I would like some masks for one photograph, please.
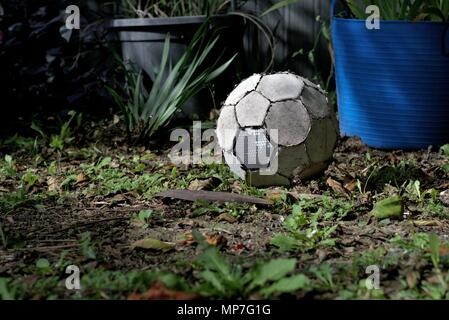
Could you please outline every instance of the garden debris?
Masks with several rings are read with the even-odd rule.
[[[446,190],[444,191],[439,194],[439,198],[440,200],[444,205],[449,206],[449,190]]]
[[[216,192],[200,190],[199,191],[191,190],[171,190],[167,191],[161,192],[156,195],[157,197],[177,199],[189,201],[194,202],[199,200],[224,203],[229,202],[243,203],[247,203],[263,205],[272,205],[272,202],[267,200],[251,196],[240,195],[238,194],[226,192]]]
[[[134,293],[129,296],[127,300],[191,300],[196,299],[199,297],[192,293],[185,292],[172,290],[167,288],[163,282],[158,281],[154,283],[148,291],[142,294]]]
[[[332,188],[333,191],[338,194],[343,195],[347,197],[349,196],[347,192],[344,188],[341,183],[329,177],[326,181],[327,185]]]
[[[196,179],[190,182],[188,189],[189,190],[197,190],[195,191],[202,190],[209,190],[213,189],[216,184],[216,179],[212,178],[207,178],[209,179]]]
[[[227,240],[223,235],[219,234],[202,234],[202,238],[203,237],[205,242],[210,245],[213,246],[218,246],[225,245],[227,244]],[[195,238],[193,234],[193,232],[188,232],[183,235],[185,239],[179,242],[180,245],[190,245],[197,244],[198,242]]]
[[[47,178],[48,191],[51,192],[56,192],[60,190],[59,180],[55,177],[50,176],[50,177]]]
[[[420,227],[427,226],[442,226],[442,223],[440,221],[436,220],[414,220],[413,223],[413,225],[418,226],[422,226]]]
[[[76,180],[76,186],[78,186],[85,182],[89,181],[89,178],[83,173],[81,173],[77,175]]]
[[[401,218],[404,213],[404,205],[401,197],[396,195],[380,201],[376,203],[372,211],[371,212],[375,217],[379,219],[396,218]]]
[[[218,216],[218,221],[225,221],[230,223],[234,223],[238,221],[235,217],[228,213],[223,213]]]
[[[159,241],[161,240],[151,238],[147,238],[145,239],[139,240],[131,244],[130,248],[133,249],[137,248],[144,249],[148,249],[156,251],[160,251],[164,253],[174,250],[175,246],[175,244],[174,243]]]

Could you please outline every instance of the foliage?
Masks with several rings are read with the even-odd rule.
[[[123,0],[122,5],[124,13],[129,16],[136,16],[140,18],[146,18],[184,16],[198,16],[203,15],[212,16],[224,12],[229,6],[229,0],[142,0]]]
[[[282,251],[288,251],[307,250],[313,248],[317,245],[334,245],[335,241],[332,237],[338,226],[338,224],[327,225],[323,223],[332,219],[340,220],[346,216],[352,208],[352,204],[324,197],[321,199],[303,199],[297,204],[293,205],[291,215],[287,217],[284,223],[290,234],[275,234],[270,243],[277,247]]]
[[[364,8],[370,5],[376,5],[380,10],[381,19],[388,20],[397,20],[420,21],[426,20],[437,21],[441,21],[445,22],[449,17],[449,2],[445,0],[375,0],[363,0],[363,6],[360,6],[355,0],[346,0],[354,16],[359,19],[366,19],[371,13],[366,14]]]
[[[142,73],[137,74],[131,71],[126,73],[127,81],[123,94],[109,86],[108,90],[123,113],[129,138],[137,133],[137,141],[141,141],[146,138],[150,138],[157,130],[167,125],[174,114],[191,98],[224,72],[234,60],[235,56],[218,67],[220,57],[210,57],[210,53],[217,43],[218,37],[209,40],[205,40],[208,23],[207,20],[195,34],[191,42],[178,62],[172,67],[170,61],[170,36],[167,35],[157,76],[149,91],[144,87]],[[210,64],[210,60],[215,61]]]
[[[195,274],[200,281],[196,291],[204,296],[223,298],[228,298],[247,297],[253,293],[259,292],[262,296],[266,298],[276,293],[289,293],[301,290],[308,290],[311,286],[309,278],[303,274],[298,274],[289,276],[294,270],[297,263],[296,259],[273,259],[264,263],[257,263],[245,273],[243,273],[242,266],[231,262],[219,253],[218,249],[214,247],[208,247],[201,256],[197,259],[196,264],[201,270]],[[197,232],[195,237],[202,237]]]
[[[363,5],[360,5],[360,1],[354,0],[347,0],[345,1],[354,17],[365,20],[372,13],[366,13],[365,8],[371,5],[379,6],[381,19],[390,20],[399,20],[418,21],[429,20],[446,22],[449,18],[449,2],[446,0],[362,0]],[[298,2],[302,0],[280,0],[262,14],[265,15],[269,13],[280,9],[291,4]]]

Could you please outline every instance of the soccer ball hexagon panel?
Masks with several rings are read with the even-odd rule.
[[[288,72],[282,72],[268,75],[256,74],[241,82],[229,95],[221,111],[217,126],[218,143],[224,152],[226,162],[235,174],[255,186],[288,185],[294,176],[304,179],[323,171],[332,157],[333,151],[337,141],[338,133],[338,127],[335,114],[332,107],[328,103],[326,95],[319,87],[308,80]]]

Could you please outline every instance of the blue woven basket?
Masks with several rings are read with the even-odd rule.
[[[369,146],[387,149],[422,149],[430,145],[439,146],[449,142],[449,57],[447,51],[449,47],[448,24],[431,22],[380,21],[380,30],[367,30],[364,20],[335,18],[333,12],[337,0],[332,0],[332,34],[335,62],[338,101],[341,133],[348,136],[358,136]]]

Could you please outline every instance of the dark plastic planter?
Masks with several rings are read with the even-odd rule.
[[[121,43],[123,59],[130,62],[138,68],[145,71],[153,81],[155,77],[155,72],[159,66],[161,59],[166,35],[170,34],[171,41],[170,50],[170,56],[173,66],[177,62],[185,51],[190,41],[197,30],[206,21],[206,16],[185,16],[187,17],[124,19],[117,19],[112,21],[108,27],[113,31],[118,32]],[[242,52],[243,44],[243,20],[237,15],[219,15],[211,18],[211,27],[219,31],[220,39],[212,55],[217,57],[222,53],[223,48],[227,48],[223,60],[228,59],[236,52]],[[187,103],[182,111],[189,116],[207,111],[213,104],[209,93],[203,92]],[[226,91],[232,88],[232,72],[228,71],[220,79],[220,89]],[[217,92],[218,99],[223,99],[224,92]],[[229,84],[229,88],[225,85],[221,83]]]

